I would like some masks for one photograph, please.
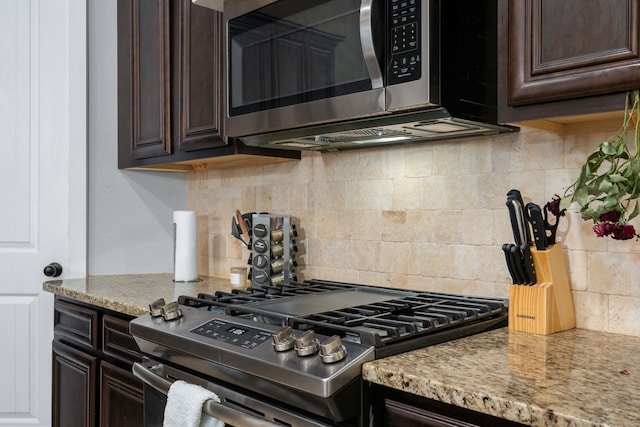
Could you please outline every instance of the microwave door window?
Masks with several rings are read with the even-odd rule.
[[[371,90],[372,84],[363,55],[360,34],[360,0],[331,0],[319,1],[281,0],[229,21],[229,112],[231,116],[259,111],[352,93]]]

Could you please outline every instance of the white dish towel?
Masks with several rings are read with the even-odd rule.
[[[210,398],[219,403],[220,401],[219,397],[213,392],[195,384],[191,384],[178,380],[173,383],[170,388],[167,395],[167,403],[165,407],[163,427],[224,427],[224,422],[202,414],[203,403]]]

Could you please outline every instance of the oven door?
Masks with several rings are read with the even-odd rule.
[[[223,421],[228,427],[271,427],[278,426],[327,427],[331,425],[320,421],[311,419],[243,394],[220,385],[199,378],[183,371],[146,359],[141,363],[134,363],[133,374],[144,383],[144,427],[162,427],[164,410],[166,404],[168,391],[173,381],[180,380],[206,388],[217,394],[220,399],[220,404],[210,399],[203,404],[203,416],[210,417]]]
[[[225,3],[226,69],[227,107],[226,132],[233,137],[293,128],[311,124],[385,113],[385,100],[383,84],[384,30],[384,0],[241,0]]]

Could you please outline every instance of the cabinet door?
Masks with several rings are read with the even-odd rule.
[[[135,165],[137,160],[161,157],[163,162],[171,162],[176,153],[216,147],[227,145],[222,136],[222,88],[223,80],[222,47],[222,14],[207,8],[192,5],[191,0],[118,0],[118,117],[119,165],[124,166]],[[176,157],[176,161],[186,159]]]
[[[638,2],[634,0],[510,0],[508,4],[508,72],[508,103],[512,106],[517,106],[619,92],[638,87],[640,83],[639,16]]]
[[[100,408],[100,427],[138,427],[144,425],[143,412],[143,384],[129,372],[120,368],[103,361],[100,368],[101,399]]]
[[[271,163],[289,159],[300,159],[301,155],[299,151],[247,147],[238,140],[230,139],[228,144],[224,132],[224,29],[222,13],[203,7],[193,5],[190,0],[117,0],[118,10],[118,168],[144,167],[177,170],[190,170],[194,163],[201,167],[205,162],[223,167]]]
[[[171,154],[170,95],[169,0],[118,0],[118,122],[119,162],[127,164],[133,160]]]
[[[222,13],[203,7],[193,5],[190,0],[171,1],[171,8],[172,94],[172,135],[175,149],[179,151],[190,151],[227,145],[222,137],[223,117],[223,29]]]
[[[96,384],[97,362],[96,357],[80,351],[58,341],[53,341],[53,348],[52,387],[53,385],[52,422],[52,427],[96,427],[96,398],[97,388]]]

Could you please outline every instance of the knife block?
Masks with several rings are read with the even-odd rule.
[[[533,285],[525,285],[515,284],[510,286],[509,299],[509,316],[508,325],[509,329],[545,335],[574,328],[576,323],[574,307],[564,258],[560,244],[556,243],[546,250],[531,249],[537,279],[537,283]]]

